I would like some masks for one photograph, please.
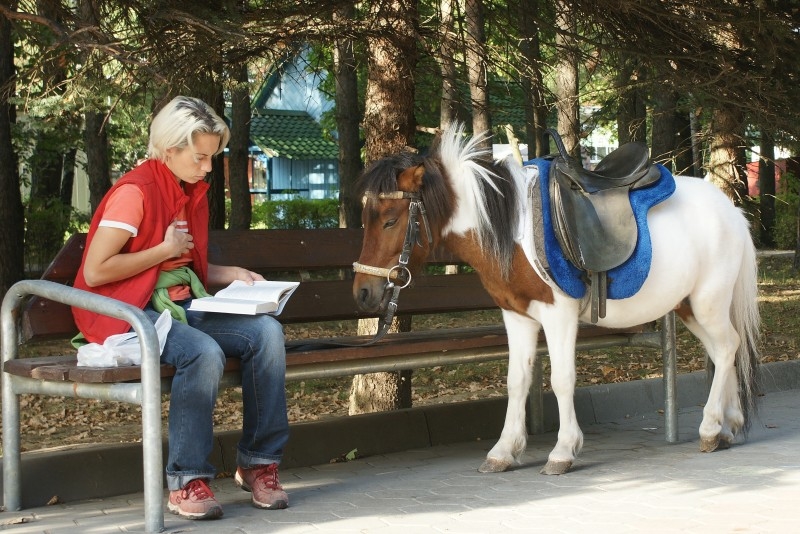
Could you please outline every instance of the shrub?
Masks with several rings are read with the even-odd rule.
[[[24,254],[25,270],[32,277],[38,277],[62,247],[68,237],[77,232],[87,232],[90,220],[89,216],[59,202],[55,201],[35,202],[28,199],[25,214],[25,237]]]
[[[252,227],[275,229],[302,229],[333,228],[338,227],[339,216],[338,211],[338,201],[334,199],[308,199],[300,197],[295,197],[288,200],[281,200],[267,201],[253,205]]]

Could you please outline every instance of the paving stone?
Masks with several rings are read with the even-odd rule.
[[[779,533],[796,531],[800,520],[800,419],[796,414],[800,401],[800,388],[767,393],[761,400],[760,418],[754,422],[748,439],[722,452],[700,453],[697,441],[697,431],[703,410],[695,405],[680,411],[681,440],[673,445],[663,440],[663,415],[656,413],[585,427],[585,448],[570,473],[555,477],[538,474],[556,440],[555,433],[531,437],[522,464],[505,473],[481,474],[476,471],[492,444],[485,442],[468,442],[382,455],[350,462],[282,470],[281,475],[292,502],[288,510],[266,511],[251,507],[249,494],[235,487],[230,478],[214,480],[213,487],[226,512],[220,521],[190,521],[166,514],[166,533],[296,534],[323,533],[411,534],[540,532],[545,533],[652,533],[705,532]],[[21,534],[58,534],[140,532],[143,528],[142,494],[135,494],[0,514],[0,530]]]

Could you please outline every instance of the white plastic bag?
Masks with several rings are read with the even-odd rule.
[[[136,365],[141,365],[141,350],[137,334],[133,332],[126,333],[109,336],[102,345],[95,343],[86,344],[78,349],[78,366],[93,367],[116,367]],[[164,310],[155,324],[159,345],[159,354],[162,353],[172,324],[172,320],[169,310]]]

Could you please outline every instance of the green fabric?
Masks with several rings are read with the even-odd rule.
[[[192,294],[196,298],[206,297],[210,296],[196,274],[189,268],[184,266],[170,271],[161,271],[151,299],[151,302],[155,310],[160,313],[168,308],[173,318],[187,324],[186,312],[182,307],[175,304],[169,297],[168,288],[178,285],[186,285],[190,286]],[[80,332],[69,341],[73,347],[77,349],[89,343],[82,333]]]
[[[169,271],[161,271],[151,299],[151,302],[155,310],[160,313],[168,309],[173,318],[186,324],[187,322],[185,311],[182,307],[174,303],[169,297],[168,288],[179,285],[189,285],[192,295],[196,298],[206,297],[210,296],[196,274],[189,268],[185,266]]]
[[[89,343],[88,341],[80,331],[78,334],[73,337],[70,341],[71,345],[75,348],[78,349],[83,346]]]

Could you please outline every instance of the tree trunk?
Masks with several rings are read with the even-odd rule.
[[[466,60],[470,90],[472,115],[472,128],[474,136],[492,132],[489,108],[489,98],[486,67],[488,59],[486,54],[483,9],[483,0],[466,0]],[[486,149],[491,149],[492,142],[491,138],[487,136],[480,141],[479,146]]]
[[[791,272],[793,276],[796,276],[800,270],[800,203],[798,203],[795,215],[795,223],[796,237],[794,253],[792,267]]]
[[[556,68],[556,104],[558,120],[558,131],[561,136],[567,151],[574,157],[581,159],[579,140],[581,128],[579,114],[578,73],[578,55],[576,37],[576,27],[574,11],[570,0],[556,0],[555,4],[556,12],[556,53],[558,58]]]
[[[694,163],[694,147],[690,114],[677,108],[674,117],[674,129],[676,138],[673,172],[681,175],[696,176],[700,176],[700,170],[695,168]]]
[[[251,117],[251,111],[248,74],[247,64],[243,62],[231,67],[235,85],[231,92],[231,134],[228,155],[228,184],[230,193],[231,207],[229,222],[229,229],[246,230],[250,229],[252,217],[252,207],[249,183],[249,132]]]
[[[352,382],[349,399],[349,415],[353,415],[408,408],[412,407],[412,390],[411,386],[412,370],[402,370],[398,372],[375,373],[366,375],[355,375]],[[361,319],[359,323],[358,331],[359,335],[372,335],[378,328],[378,319]],[[390,332],[411,331],[412,316],[406,316],[394,319]]]
[[[361,201],[356,196],[356,183],[361,171],[359,124],[361,115],[358,104],[358,91],[356,61],[353,40],[348,38],[336,39],[334,51],[336,121],[339,145],[339,167],[338,171],[340,183],[339,198],[339,215],[340,227],[361,228]],[[335,20],[346,23],[352,20],[355,15],[354,3],[346,3],[334,14]]]
[[[700,177],[704,177],[703,152],[703,138],[699,122],[699,111],[692,109],[689,115],[690,133],[692,150],[693,176]]]
[[[210,215],[209,228],[214,229],[224,229],[226,220],[225,205],[226,196],[225,187],[224,159],[221,154],[212,159],[212,170],[206,178],[210,186],[208,194]],[[221,87],[212,75],[210,74],[198,82],[200,89],[200,98],[213,108],[220,117],[224,117],[224,100]]]
[[[414,112],[414,71],[417,61],[417,36],[416,32],[417,4],[415,0],[393,0],[381,6],[379,2],[371,5],[371,15],[378,27],[378,32],[368,39],[369,63],[363,126],[364,127],[366,164],[385,156],[413,146],[416,127]]]
[[[457,50],[455,32],[454,7],[453,0],[440,0],[440,13],[441,19],[439,32],[441,41],[438,58],[442,79],[442,90],[440,108],[440,128],[444,129],[450,124],[456,121],[458,117],[458,109],[457,72],[454,57]]]
[[[414,71],[417,60],[417,5],[415,0],[394,0],[387,5],[371,4],[371,18],[380,28],[369,39],[369,64],[364,122],[366,157],[368,163],[413,145],[415,130],[414,105]],[[367,411],[391,410],[410,406],[410,379],[402,379],[401,373],[377,373],[355,376],[351,390],[349,414],[355,414]],[[368,321],[361,320],[358,331],[373,333],[378,320]]]
[[[94,213],[103,198],[110,188],[111,184],[110,174],[108,130],[105,126],[105,114],[98,111],[86,111],[85,116],[84,144],[87,159],[86,168],[89,188],[91,212]]]
[[[660,87],[656,89],[653,117],[651,151],[651,156],[654,161],[661,163],[670,170],[675,170],[674,160],[676,153],[676,144],[675,125],[677,98],[676,93],[669,88]]]
[[[24,228],[24,212],[21,196],[17,156],[12,143],[12,130],[16,122],[16,108],[8,101],[15,93],[14,47],[10,22],[0,14],[0,208],[3,230],[0,234],[0,294],[4,295],[11,286],[24,277],[24,256],[23,252]],[[9,6],[11,10],[16,10],[16,2],[12,2]]]
[[[105,195],[111,187],[111,173],[109,157],[109,142],[106,107],[100,96],[91,99],[84,114],[84,129],[83,136],[86,159],[86,171],[88,180],[90,209],[94,213]],[[83,23],[90,27],[99,27],[99,17],[98,6],[91,0],[80,0],[80,16]],[[91,52],[85,52],[83,61],[87,69],[91,69],[91,77],[95,80],[105,80],[101,66],[93,65]]]
[[[713,113],[711,129],[711,142],[708,173],[711,181],[715,184],[738,205],[744,196],[743,184],[746,184],[746,173],[743,166],[744,162],[739,161],[744,140],[742,136],[743,128],[743,121],[741,112],[728,108],[716,108]]]
[[[62,167],[62,176],[60,182],[60,186],[59,201],[65,206],[71,206],[72,194],[74,183],[77,148],[71,148],[64,153]]]
[[[762,129],[760,145],[760,154],[758,171],[760,218],[760,240],[762,246],[775,247],[774,233],[775,217],[775,194],[776,190],[775,177],[775,148],[774,139],[771,132]]]
[[[645,101],[641,87],[643,72],[637,60],[630,58],[623,58],[620,62],[620,66],[617,78],[617,88],[619,92],[619,104],[617,112],[617,124],[619,144],[622,145],[629,142],[645,142],[647,138],[646,125],[646,112]]]
[[[544,132],[547,127],[546,122],[545,89],[541,67],[542,63],[538,24],[539,4],[538,0],[522,0],[520,4],[519,19],[519,29],[521,41],[521,50],[523,61],[521,71],[521,79],[523,94],[527,97],[524,102],[526,123],[526,135],[525,140],[528,147],[528,158],[543,157],[549,153],[549,148],[545,143]]]

